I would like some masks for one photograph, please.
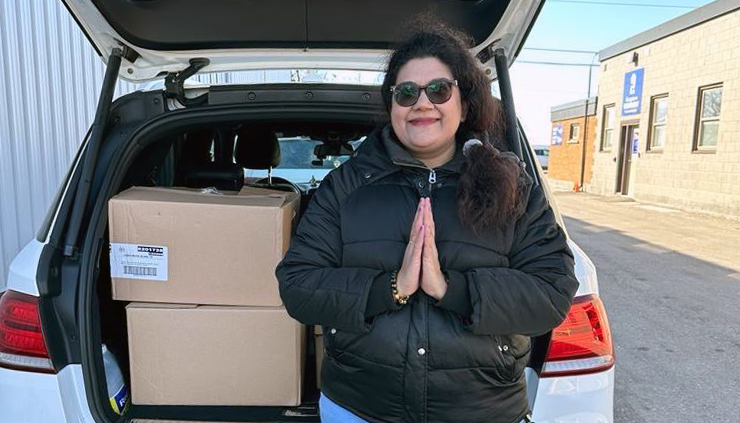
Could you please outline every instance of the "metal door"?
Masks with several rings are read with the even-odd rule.
[[[620,193],[623,195],[628,195],[630,191],[629,187],[632,156],[637,153],[639,144],[639,124],[629,124],[621,126],[620,137],[620,144],[617,171],[617,179],[615,192]]]

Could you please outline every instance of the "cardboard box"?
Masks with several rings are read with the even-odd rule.
[[[132,303],[127,306],[132,403],[136,404],[155,405],[191,405],[296,406],[301,402],[304,362],[305,327],[290,317],[282,307],[238,307]]]
[[[237,195],[204,194],[196,190],[133,187],[109,200],[109,219],[112,295],[115,300],[219,305],[282,306],[274,270],[287,250],[299,207],[300,194],[252,188],[246,188]]]

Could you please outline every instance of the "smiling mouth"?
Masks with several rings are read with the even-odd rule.
[[[434,123],[438,121],[438,119],[432,118],[420,118],[418,119],[414,119],[409,121],[410,124],[416,126],[420,126],[429,125]]]

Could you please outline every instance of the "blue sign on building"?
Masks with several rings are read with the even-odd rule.
[[[642,96],[644,73],[644,67],[630,72],[625,73],[622,102],[622,116],[636,115],[641,113]]]
[[[632,153],[634,154],[638,154],[639,152],[639,130],[640,129],[636,128],[633,130],[632,139]]]
[[[552,145],[560,145],[562,144],[563,134],[563,126],[562,124],[558,124],[553,127],[552,132],[552,142],[551,140]]]

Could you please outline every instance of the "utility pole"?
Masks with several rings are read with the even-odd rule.
[[[563,53],[584,54],[591,54],[592,56],[589,63],[578,63],[558,62],[531,60],[517,60],[517,63],[536,64],[543,65],[560,66],[589,67],[587,93],[584,108],[584,113],[583,138],[581,156],[580,175],[578,183],[578,191],[582,191],[585,180],[586,146],[588,130],[588,117],[589,99],[591,96],[591,88],[593,68],[601,65],[595,65],[594,60],[598,57],[599,51],[578,50],[547,48],[532,48],[524,47],[523,50],[527,50],[551,52]],[[593,105],[596,109],[597,104]]]
[[[588,118],[589,100],[591,96],[591,91],[592,73],[594,65],[593,62],[596,57],[598,57],[598,52],[594,52],[590,64],[589,69],[587,93],[584,109],[584,125],[582,149],[579,185],[579,191],[582,191],[585,180],[586,147],[588,132]],[[595,111],[596,111],[598,100],[594,105]],[[594,143],[597,141],[594,138]]]

